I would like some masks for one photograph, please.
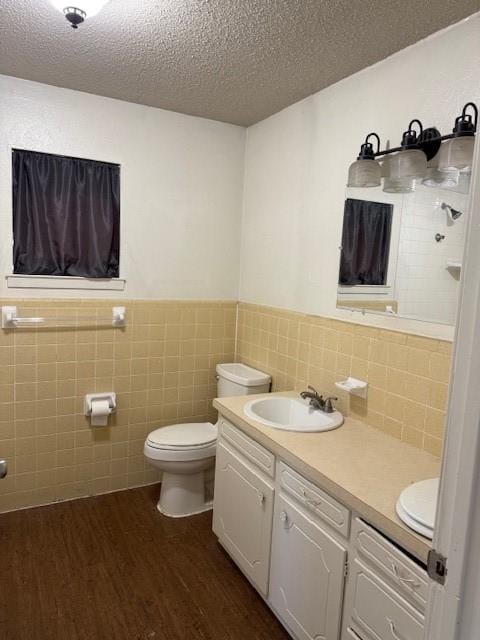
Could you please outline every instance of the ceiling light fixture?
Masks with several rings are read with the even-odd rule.
[[[62,12],[69,23],[71,24],[72,28],[77,29],[79,24],[83,23],[86,18],[92,17],[98,13],[109,0],[75,0],[76,5],[66,4],[66,0],[50,0],[51,4],[57,9]]]
[[[417,119],[412,120],[402,137],[401,146],[393,148],[380,150],[380,137],[375,133],[368,134],[356,160],[349,168],[348,187],[366,187],[379,186],[381,178],[384,178],[384,191],[393,192],[409,192],[414,190],[416,179],[422,179],[429,187],[432,183],[427,173],[427,163],[438,154],[438,167],[434,168],[440,173],[444,172],[450,178],[453,171],[468,172],[472,170],[473,150],[478,118],[478,109],[474,103],[470,102],[464,106],[461,115],[456,118],[453,132],[442,136],[439,130],[434,127],[424,129],[422,123]],[[369,141],[370,136],[377,139],[377,150],[373,150],[373,146]],[[384,157],[381,167],[375,158]],[[474,114],[466,112],[470,109]]]

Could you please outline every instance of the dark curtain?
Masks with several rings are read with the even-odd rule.
[[[120,170],[119,165],[21,150],[13,150],[13,197],[14,273],[35,275],[78,276],[93,278],[110,278],[119,276],[120,205]]]
[[[393,205],[382,203],[351,199],[347,199],[345,203],[342,238],[342,243],[339,285],[386,285],[391,230],[393,214]]]

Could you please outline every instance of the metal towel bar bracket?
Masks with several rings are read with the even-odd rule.
[[[16,306],[2,306],[1,323],[1,328],[7,330],[21,328],[31,328],[52,327],[57,328],[68,327],[95,326],[93,327],[104,326],[122,327],[126,325],[126,307],[112,307],[112,316],[81,316],[83,315],[64,317],[24,317],[18,316],[18,311]]]

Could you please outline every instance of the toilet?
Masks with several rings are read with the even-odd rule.
[[[213,468],[216,454],[217,426],[208,422],[178,424],[157,428],[149,434],[144,444],[144,455],[149,463],[163,472],[160,496],[157,507],[162,514],[172,517],[183,517],[200,513],[212,508],[212,500],[206,496],[205,485],[205,472]],[[269,375],[239,363],[228,363],[216,365],[217,397],[223,397],[256,394],[269,392],[271,380]]]

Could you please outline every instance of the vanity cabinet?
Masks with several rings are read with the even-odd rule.
[[[215,490],[213,520],[213,529],[221,543],[262,595],[267,596],[269,573],[274,490],[272,481],[268,481],[262,474],[239,450],[234,448],[225,438],[217,444]]]
[[[322,489],[307,479],[228,421],[220,416],[216,466],[213,529],[222,545],[267,602],[295,640],[422,640],[429,581],[425,570],[394,544]]]

